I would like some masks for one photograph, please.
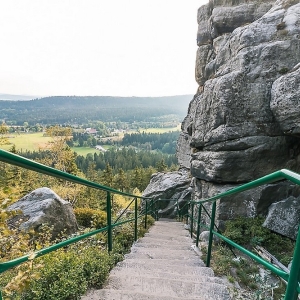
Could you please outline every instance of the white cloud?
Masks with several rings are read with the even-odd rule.
[[[0,62],[0,93],[47,95],[113,95],[132,96],[147,95],[147,96],[195,93],[197,86],[194,79],[197,23],[196,21],[197,9],[207,1],[185,0],[12,0],[0,2],[0,35],[1,39]]]

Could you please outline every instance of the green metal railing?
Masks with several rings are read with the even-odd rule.
[[[113,228],[130,222],[134,222],[134,240],[138,240],[138,219],[142,217],[145,213],[149,213],[157,217],[157,208],[155,210],[156,202],[149,198],[142,197],[123,192],[76,176],[44,165],[22,157],[18,155],[0,149],[0,161],[51,176],[57,178],[69,181],[78,184],[104,191],[106,192],[106,198],[107,226],[66,240],[50,246],[35,252],[34,257],[39,257],[61,248],[77,242],[102,232],[107,232],[107,245],[108,251],[113,251]],[[133,198],[121,215],[113,222],[112,215],[111,194],[117,194]],[[25,262],[29,260],[33,256],[28,254],[12,260],[0,263],[0,274]],[[134,218],[126,220],[119,221],[123,215],[134,201]],[[144,199],[147,208],[139,213],[138,210],[138,199]],[[145,229],[147,226],[147,215],[145,215]],[[1,290],[0,292],[0,300],[2,300]]]
[[[101,232],[107,232],[107,243],[108,251],[112,251],[113,247],[113,228],[129,222],[134,222],[134,239],[137,240],[138,235],[137,231],[138,219],[145,214],[145,229],[147,225],[147,215],[151,215],[158,221],[158,210],[160,201],[166,201],[163,199],[155,200],[126,193],[87,180],[46,166],[0,149],[0,161],[4,162],[58,178],[100,190],[106,191],[107,195],[106,199],[107,209],[107,226],[79,236],[71,238],[67,240],[48,247],[35,252],[33,256],[38,257],[79,241]],[[215,229],[216,201],[223,197],[235,194],[258,187],[262,185],[282,180],[288,180],[296,184],[300,185],[300,175],[291,171],[283,169],[248,183],[206,199],[198,201],[190,201],[179,207],[178,200],[170,200],[174,201],[180,221],[186,216],[190,221],[190,226],[191,236],[193,235],[194,227],[196,223],[196,246],[199,242],[200,228],[203,226],[209,228],[209,237],[208,250],[206,262],[208,267],[210,264],[213,240],[214,235],[222,240],[232,247],[236,248],[240,251],[248,256],[288,282],[284,300],[296,300],[300,291],[299,283],[300,279],[300,234],[298,233],[290,273],[288,273],[276,267],[265,260],[227,238]],[[134,201],[134,218],[123,221],[119,221],[122,216],[122,213],[113,223],[111,209],[111,194],[117,194],[134,198],[126,208],[127,210]],[[10,261],[0,263],[0,274],[3,272],[29,260],[29,254]],[[205,225],[201,224],[201,216],[204,211],[211,219],[209,227]],[[137,199],[144,199],[145,205],[140,213],[138,213],[138,203]],[[211,213],[210,215],[203,204],[208,202],[212,203]],[[194,216],[194,212],[198,208],[198,215],[196,219]],[[191,213],[185,212],[189,209]],[[2,299],[0,291],[0,300]]]
[[[258,187],[265,184],[283,180],[288,180],[296,184],[300,185],[300,175],[289,170],[283,169],[260,178],[251,182],[229,190],[206,199],[198,201],[189,201],[190,211],[187,216],[190,220],[190,225],[191,237],[193,234],[194,228],[194,224],[196,224],[196,245],[198,247],[200,231],[200,226],[209,229],[209,238],[206,263],[209,268],[210,264],[213,240],[213,236],[216,236],[232,247],[237,249],[265,267],[278,276],[287,281],[287,286],[284,300],[296,300],[300,292],[300,288],[299,284],[300,280],[300,236],[299,232],[300,228],[298,230],[298,234],[294,251],[290,273],[288,273],[280,269],[229,239],[222,235],[216,228],[215,222],[216,210],[216,200],[217,200],[223,197],[235,194]],[[208,215],[211,221],[209,226],[201,224],[201,218],[203,211]],[[204,203],[212,203],[211,209],[211,213],[210,215],[203,204]],[[194,217],[194,211],[198,208],[198,216],[196,221]]]

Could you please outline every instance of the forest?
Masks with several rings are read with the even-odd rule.
[[[166,132],[168,126],[175,128],[183,118],[191,96],[175,96],[177,97],[153,98],[79,97],[55,97],[25,101],[0,101],[0,120],[0,146],[6,144],[10,152],[17,154],[54,168],[124,192],[140,195],[149,183],[152,175],[157,172],[173,171],[178,169],[175,153],[176,141],[180,132]],[[56,299],[79,299],[89,286],[103,286],[110,269],[117,263],[130,248],[133,238],[132,223],[119,229],[114,229],[114,251],[108,255],[105,235],[100,235],[73,246],[69,246],[40,258],[34,259],[2,274],[0,278],[0,288],[5,299],[25,300]],[[67,238],[63,233],[61,239],[51,241],[51,229],[46,225],[37,232],[24,233],[8,226],[8,221],[12,214],[6,210],[8,206],[39,187],[49,187],[63,199],[71,203],[79,226],[78,234],[106,226],[106,193],[91,188],[75,184],[0,162],[0,261],[6,261],[27,254]],[[21,136],[28,137],[37,133],[48,138],[45,147],[34,150],[19,149],[13,142],[16,138],[7,141],[9,136]],[[114,218],[130,203],[131,199],[120,195],[114,195],[112,201]],[[86,147],[92,150],[98,143],[106,146],[105,151],[86,155],[78,155],[74,150]],[[162,133],[140,131],[141,125],[145,128],[154,127],[164,129]],[[84,133],[86,127],[93,127],[97,131],[96,135]],[[115,140],[111,140],[117,131],[125,132]],[[139,228],[139,236],[144,233],[142,219]]]
[[[22,125],[26,121],[29,125],[42,124],[80,124],[95,120],[100,120],[104,122],[115,121],[127,122],[144,121],[154,121],[158,118],[165,115],[174,115],[181,120],[185,116],[189,101],[193,98],[190,94],[181,96],[153,97],[119,97],[97,96],[90,97],[68,96],[58,96],[48,97],[26,101],[0,101],[0,119],[4,120],[9,125]]]

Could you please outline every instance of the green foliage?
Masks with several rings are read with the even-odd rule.
[[[134,237],[133,221],[120,227],[115,228],[113,234],[113,251],[108,254],[105,243],[106,237],[102,234],[94,236],[36,259],[32,255],[32,260],[27,264],[22,264],[20,270],[10,270],[4,273],[0,278],[0,290],[6,285],[4,292],[4,299],[17,300],[62,300],[67,299],[71,300],[80,299],[81,295],[85,293],[88,287],[92,287],[101,288],[108,276],[110,271],[116,263],[122,260],[124,255],[131,247]],[[140,218],[138,225],[138,236],[142,236],[145,232],[143,228],[144,223],[144,219]],[[153,224],[154,220],[149,216],[147,224]],[[24,237],[18,236],[21,240]]]
[[[264,219],[263,217],[251,218],[243,218],[241,217],[234,220],[227,221],[225,227],[224,235],[241,245],[243,245],[247,248],[251,249],[253,246],[260,245],[264,247],[278,259],[283,263],[287,265],[290,261],[293,253],[294,246],[294,242],[288,238],[277,234],[272,232],[268,229],[262,226]]]
[[[226,275],[230,282],[237,280],[242,287],[246,288],[250,291],[249,298],[254,300],[263,299],[281,299],[284,292],[285,286],[280,283],[276,285],[268,283],[265,278],[258,274],[258,264],[247,257],[236,249],[233,249],[236,255],[239,255],[238,259],[234,258],[230,250],[226,245],[222,243],[214,246],[212,250],[211,265],[216,274],[220,276]],[[234,220],[227,221],[225,224],[225,230],[222,234],[230,239],[253,252],[256,245],[260,245],[264,247],[282,263],[286,265],[290,262],[292,257],[295,243],[291,240],[278,234],[272,232],[268,229],[262,226],[264,218],[260,217],[252,218],[245,218],[241,217]],[[207,249],[202,249],[204,255]]]
[[[284,67],[282,68],[278,71],[278,72],[283,75],[284,74],[285,74],[290,70],[288,68]]]
[[[99,210],[88,208],[75,208],[74,211],[77,221],[80,226],[89,227],[93,227],[97,229],[104,227],[107,225],[107,219],[106,212]]]

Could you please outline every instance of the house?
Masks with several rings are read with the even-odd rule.
[[[105,152],[108,150],[104,149],[101,145],[97,145],[96,144],[95,149],[101,151],[101,152]]]
[[[86,128],[85,131],[85,133],[93,135],[96,135],[97,133],[96,129],[92,128]]]

